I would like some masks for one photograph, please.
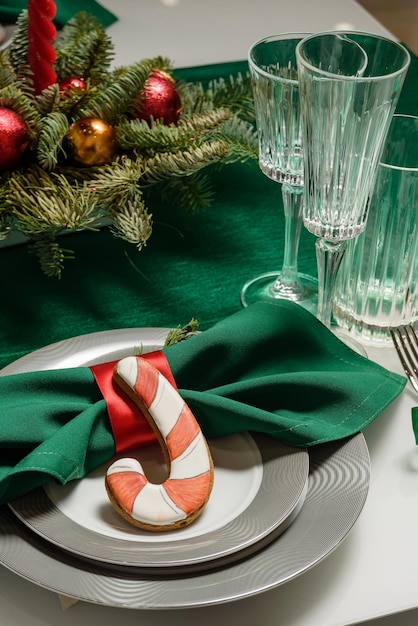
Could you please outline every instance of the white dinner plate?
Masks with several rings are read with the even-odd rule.
[[[303,504],[307,491],[309,464],[308,452],[297,450],[264,437],[242,433],[209,442],[214,464],[214,485],[209,501],[199,518],[192,525],[171,532],[157,533],[142,531],[126,522],[113,508],[107,496],[104,481],[106,469],[114,459],[100,466],[85,478],[63,486],[56,483],[51,483],[11,502],[9,507],[29,528],[58,547],[83,557],[105,563],[128,566],[145,572],[152,567],[152,575],[177,571],[179,567],[191,570],[207,569],[246,556],[276,538],[295,518]],[[160,450],[149,447],[135,455],[148,468],[161,458]]]
[[[277,586],[303,573],[318,563],[335,549],[347,535],[360,514],[367,496],[370,471],[368,449],[361,433],[346,440],[313,447],[309,450],[310,465],[307,495],[301,510],[282,535],[251,555],[217,568],[192,572],[182,570],[174,577],[163,571],[157,576],[116,564],[81,558],[70,550],[61,550],[52,542],[36,534],[24,524],[5,506],[0,511],[0,562],[6,567],[34,583],[73,598],[106,605],[136,608],[180,608],[202,606],[246,597]],[[133,346],[149,350],[161,347],[167,333],[167,329],[127,329],[90,334],[49,346],[17,361],[2,370],[1,374],[59,367],[76,367],[83,363],[95,363],[120,357],[132,352]],[[259,444],[260,453],[265,445]]]

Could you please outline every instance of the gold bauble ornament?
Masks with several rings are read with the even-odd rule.
[[[115,156],[117,151],[117,142],[115,129],[111,125],[99,118],[88,117],[78,120],[71,125],[66,136],[70,159],[75,162],[87,166],[99,166],[111,162]]]

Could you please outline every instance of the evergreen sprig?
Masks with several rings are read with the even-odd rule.
[[[52,112],[41,119],[39,126],[39,132],[37,150],[37,157],[40,167],[49,171],[54,169],[58,162],[60,155],[65,155],[65,151],[63,147],[63,142],[69,128],[69,123],[68,119],[63,113],[57,112]]]
[[[52,234],[58,234],[64,230],[72,230],[91,229],[99,214],[97,206],[97,198],[94,190],[85,185],[75,183],[70,181],[64,176],[46,172],[38,166],[32,166],[22,178],[19,173],[11,175],[8,181],[8,202],[14,206],[14,213],[20,230],[29,237],[45,233]]]
[[[116,158],[113,162],[100,167],[84,168],[67,168],[63,170],[70,179],[80,180],[84,180],[89,187],[94,188],[95,192],[102,200],[100,201],[112,203],[117,197],[123,202],[131,197],[135,194],[138,187],[138,182],[142,174],[142,166],[140,162],[125,155]]]
[[[28,46],[28,14],[24,10],[18,18],[15,34],[8,48],[0,54],[0,106],[14,109],[26,123],[29,132],[30,145],[18,167],[0,174],[0,239],[7,237],[13,228],[21,231],[30,241],[29,249],[38,257],[42,270],[49,276],[60,276],[67,259],[72,258],[72,253],[60,245],[59,235],[85,229],[95,230],[103,223],[109,224],[113,233],[142,250],[152,233],[153,218],[147,204],[158,192],[163,200],[166,194],[186,210],[210,206],[214,196],[209,166],[256,159],[257,154],[251,86],[248,75],[212,81],[207,85],[176,80],[176,85],[182,104],[182,113],[177,123],[166,125],[161,121],[139,119],[147,81],[152,71],[157,69],[172,74],[171,61],[163,57],[142,60],[126,67],[111,68],[114,52],[112,41],[96,18],[82,11],[67,23],[57,39],[55,69],[58,81],[38,95],[34,93],[32,77],[27,58]],[[116,131],[118,152],[111,162],[101,166],[79,167],[68,161],[66,139],[70,125],[85,117],[97,117],[112,125]],[[59,83],[70,76],[84,78],[85,86],[62,93]]]
[[[230,76],[228,80],[222,78],[211,80],[205,88],[201,82],[189,83],[180,81],[178,85],[179,91],[181,95],[183,107],[183,114],[195,113],[202,112],[219,108],[228,108],[242,119],[252,122],[254,122],[254,110],[252,86],[249,74],[243,75],[239,73],[235,76]]]
[[[72,251],[61,246],[55,238],[54,234],[52,232],[51,235],[40,237],[33,236],[28,247],[30,253],[34,254],[38,259],[41,269],[47,276],[51,277],[60,278],[66,261],[69,260],[74,259],[74,255]]]
[[[118,206],[118,211],[113,207],[114,214],[113,219],[112,232],[123,239],[135,245],[140,251],[145,245],[152,233],[152,216],[148,214],[141,194],[137,194],[134,200],[130,200]]]
[[[161,197],[166,202],[172,201],[172,198],[176,198],[180,205],[186,207],[192,212],[202,208],[207,210],[211,205],[215,196],[212,179],[207,170],[200,170],[192,174],[179,178],[172,178],[162,182],[161,189]]]
[[[119,143],[122,149],[129,150],[148,156],[163,152],[173,152],[187,150],[191,144],[200,145],[209,138],[211,132],[219,128],[222,123],[230,119],[231,113],[226,109],[221,109],[180,119],[177,125],[166,126],[157,122],[150,125],[142,120],[126,121],[119,124],[117,128]]]
[[[205,143],[200,146],[190,148],[189,150],[181,152],[163,152],[144,160],[144,170],[141,180],[144,184],[154,184],[165,180],[174,176],[185,176],[197,171],[204,167],[227,157],[229,153],[229,148],[226,142],[216,140],[210,143]]]
[[[227,143],[229,147],[229,152],[226,158],[226,162],[257,160],[258,156],[258,139],[257,134],[253,127],[249,125],[242,120],[236,117],[232,117],[213,133],[214,137],[219,140]]]
[[[7,58],[14,73],[15,79],[22,79],[25,81],[29,78],[31,81],[31,73],[28,61],[28,13],[25,9],[18,17],[16,24],[16,28],[12,39],[8,47],[6,54]]]
[[[174,345],[191,337],[195,335],[198,331],[199,322],[193,318],[183,327],[179,326],[176,328],[170,330],[167,335],[166,339],[164,343],[164,347]]]
[[[98,117],[110,123],[114,122],[118,115],[124,114],[132,105],[134,101],[143,90],[147,79],[153,67],[152,60],[146,60],[142,62],[112,73],[100,89],[96,88],[87,93],[87,97],[81,98],[79,106],[74,109],[73,116],[78,118],[91,117]]]
[[[93,84],[98,84],[106,77],[114,56],[114,49],[112,41],[96,18],[82,11],[67,23],[60,36],[55,65],[58,76],[62,78],[70,76],[88,77]]]

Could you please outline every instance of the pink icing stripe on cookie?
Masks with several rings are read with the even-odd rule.
[[[131,523],[150,530],[165,530],[186,525],[198,516],[209,498],[213,483],[213,464],[206,441],[194,416],[177,391],[155,367],[141,357],[128,357],[118,362],[115,368],[115,382],[120,385],[137,404],[148,419],[163,447],[169,471],[168,479],[163,484],[153,484],[148,481],[140,463],[134,459],[121,459],[112,464],[108,470],[106,478],[106,486],[110,498],[115,507]]]

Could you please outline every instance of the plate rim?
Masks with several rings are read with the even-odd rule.
[[[304,505],[295,520],[281,537],[247,559],[204,573],[166,577],[127,576],[125,569],[110,569],[87,562],[55,549],[23,526],[6,506],[0,507],[0,563],[12,572],[37,585],[67,597],[97,605],[141,610],[158,609],[162,610],[199,608],[244,599],[278,587],[312,569],[338,548],[354,526],[366,501],[370,476],[370,461],[366,442],[361,432],[345,440],[323,444],[310,450],[311,468],[307,496]],[[335,528],[331,518],[342,513],[337,510],[347,496],[346,485],[337,480],[329,493],[330,463],[337,473],[346,464],[349,470],[354,467],[360,470],[362,481],[360,486],[356,472],[352,473],[351,487],[356,483],[354,491],[344,507],[352,516],[344,527]],[[326,541],[318,546],[312,530],[316,531],[317,539]],[[303,552],[295,556],[303,538]]]
[[[247,435],[252,439],[260,454],[263,465],[263,477],[259,488],[250,504],[239,516],[212,531],[200,534],[188,539],[176,539],[156,543],[155,554],[150,548],[152,542],[131,541],[117,538],[113,539],[84,527],[65,515],[54,503],[42,487],[9,503],[9,508],[24,525],[57,548],[84,559],[95,561],[102,565],[116,565],[128,567],[133,571],[155,575],[171,573],[198,571],[204,568],[217,567],[245,557],[276,539],[293,521],[303,505],[307,493],[309,465],[308,453],[300,457],[300,468],[305,478],[297,484],[298,491],[293,492],[292,501],[287,509],[281,512],[279,517],[274,516],[274,505],[269,511],[269,517],[246,539],[242,535],[244,522],[248,527],[256,522],[257,510],[265,501],[269,492],[266,483],[270,486],[278,476],[278,468],[270,468],[269,462],[274,453],[269,446],[263,446],[270,438],[258,433],[252,433]],[[82,551],[83,542],[91,542],[92,548],[97,547],[98,553]],[[292,449],[285,445],[280,448],[284,457]],[[175,552],[188,549],[188,559],[180,557],[181,553]],[[66,543],[59,539],[59,533],[64,534]],[[67,535],[69,531],[75,535],[68,540]],[[215,547],[208,553],[209,543]],[[64,529],[55,526],[64,522]],[[293,466],[290,471],[298,468]]]

